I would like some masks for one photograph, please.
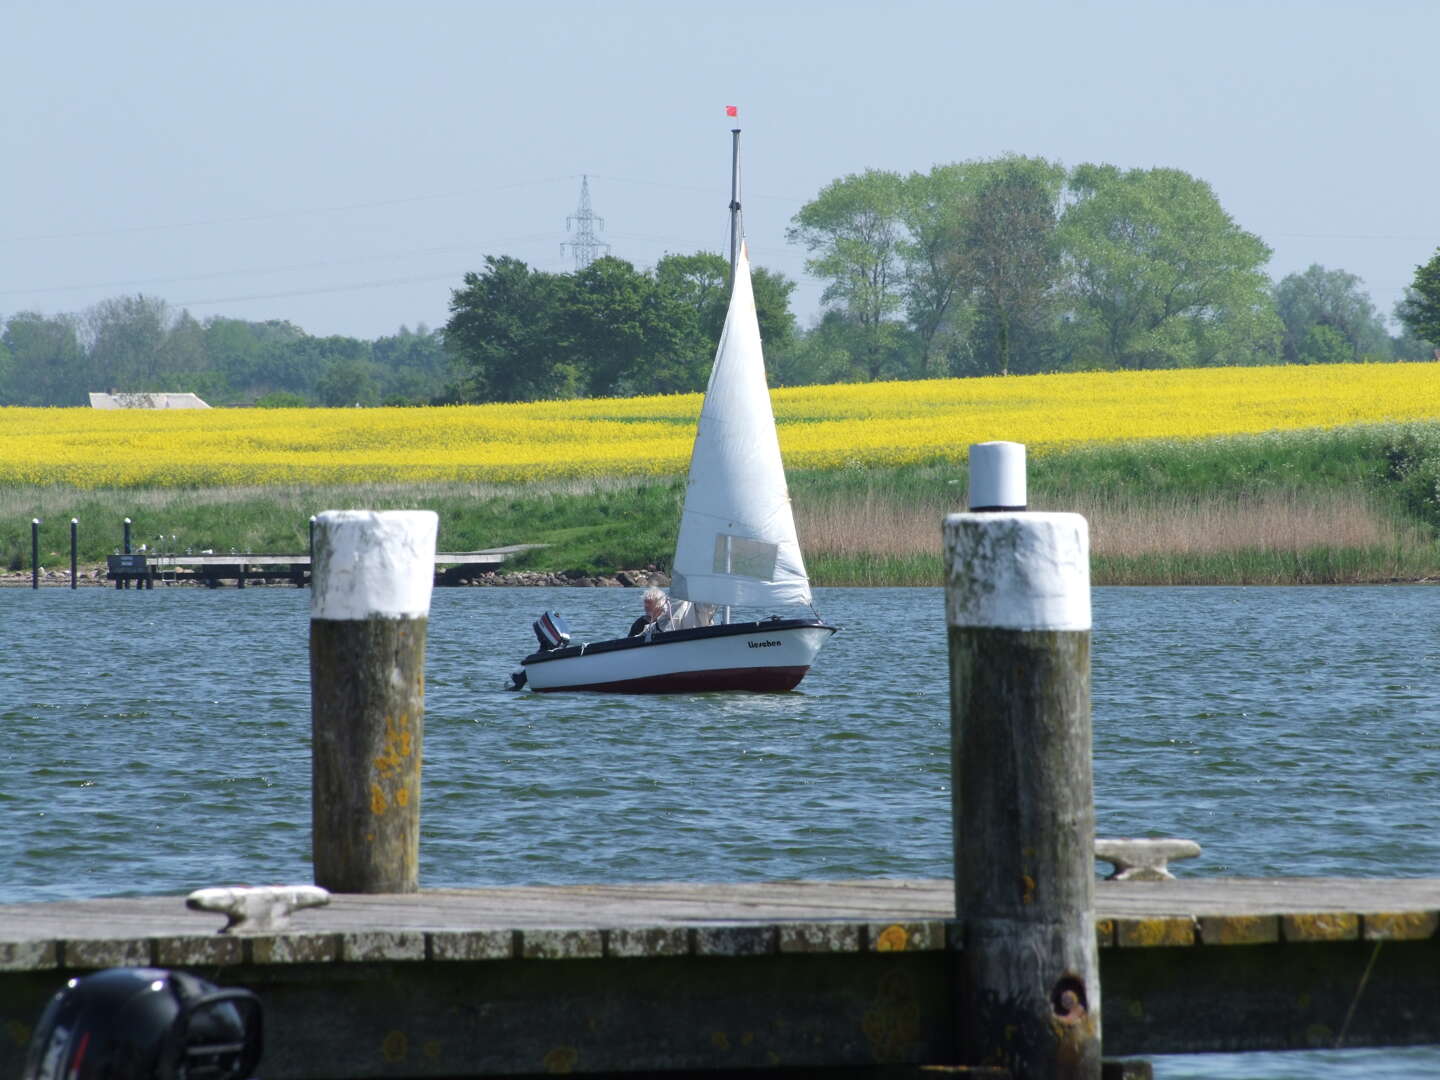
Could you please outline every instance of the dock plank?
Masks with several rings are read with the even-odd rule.
[[[543,929],[665,928],[680,925],[853,921],[865,924],[953,919],[953,885],[947,880],[870,879],[853,881],[819,881],[542,886],[426,890],[412,895],[336,895],[328,906],[296,912],[291,921],[294,931],[316,933],[413,930],[476,931]],[[1096,882],[1096,919],[1136,920],[1291,917],[1292,933],[1300,934],[1295,916],[1372,915],[1370,938],[1427,937],[1434,934],[1440,909],[1440,879],[1295,878],[1291,879],[1188,878],[1157,882]],[[224,925],[221,915],[187,910],[182,896],[111,898],[0,905],[0,944],[53,940],[124,939],[212,932]]]

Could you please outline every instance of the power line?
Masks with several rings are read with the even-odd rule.
[[[220,225],[241,224],[299,216],[357,210],[476,195],[559,182],[573,177],[561,176],[525,180],[503,185],[472,188],[321,207],[294,208],[258,214],[230,217],[221,217],[181,222],[157,223],[63,233],[0,236],[0,243],[11,243],[75,239]]]
[[[446,273],[377,280],[340,285],[266,293],[176,301],[169,302],[178,307],[197,307],[217,304],[343,292],[441,280],[455,280],[465,273],[464,269]]]
[[[372,262],[385,262],[495,248],[506,245],[542,239],[546,234],[536,233],[502,238],[491,241],[444,245],[403,252],[378,253],[300,263],[204,272],[192,274],[175,274],[149,278],[13,289],[0,289],[1,296],[87,291],[95,289],[125,288],[170,283],[195,282],[230,277],[255,276],[318,269]]]

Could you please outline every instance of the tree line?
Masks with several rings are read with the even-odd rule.
[[[809,251],[807,269],[825,281],[826,314],[817,329],[830,365],[869,378],[987,375],[1025,372],[1430,358],[1431,351],[1405,303],[1397,313],[1407,331],[1393,338],[1356,276],[1316,265],[1273,284],[1262,270],[1272,253],[1259,237],[1239,228],[1206,182],[1177,169],[1129,169],[1087,164],[1068,170],[1043,158],[1008,157],[935,166],[924,174],[872,170],[833,181],[795,215],[788,237]]]
[[[139,294],[106,300],[79,314],[46,315],[26,311],[8,317],[0,330],[0,405],[69,406],[88,404],[89,391],[190,391],[213,405],[253,404],[274,406],[424,404],[443,396],[452,376],[442,332],[420,326],[370,341],[342,336],[316,337],[287,321],[254,322],[221,317],[197,320],[187,311],[174,312],[162,299]]]
[[[825,283],[822,314],[812,327],[799,329],[789,306],[795,283],[780,273],[756,266],[752,281],[773,385],[1083,370],[1433,359],[1440,342],[1440,251],[1421,268],[1393,312],[1402,330],[1393,335],[1356,276],[1317,265],[1273,283],[1265,273],[1268,245],[1233,221],[1207,183],[1180,170],[1086,164],[1069,169],[1043,158],[1014,156],[941,165],[909,174],[873,169],[832,181],[794,215],[787,237],[807,251],[807,270]],[[448,323],[380,338],[312,337],[291,323],[193,318],[145,295],[108,300],[79,315],[14,314],[0,327],[0,404],[83,404],[89,390],[191,390],[215,404],[409,404],[530,400],[693,391],[704,387],[728,301],[728,262],[717,254],[667,255],[648,270],[609,255],[574,273],[546,273],[508,255],[490,255],[452,291]]]

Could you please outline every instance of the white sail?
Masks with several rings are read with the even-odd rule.
[[[735,605],[809,604],[811,593],[795,529],[768,390],[746,247],[742,242],[738,252],[731,299],[698,424],[673,568],[671,595],[702,604]]]

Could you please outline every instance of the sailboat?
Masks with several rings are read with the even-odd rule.
[[[688,601],[711,618],[710,624],[575,645],[562,618],[548,611],[534,625],[540,649],[525,658],[513,681],[537,691],[584,690],[618,692],[783,691],[793,689],[805,677],[822,646],[837,631],[816,613],[793,518],[768,390],[748,256],[739,228],[738,134],[735,130],[732,182],[732,283],[730,300],[696,431],[672,571],[671,600]],[[734,607],[808,606],[808,617],[770,615],[757,621],[730,621]]]

